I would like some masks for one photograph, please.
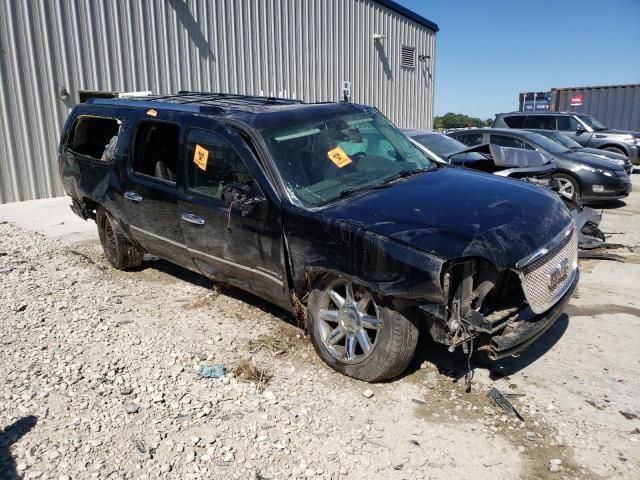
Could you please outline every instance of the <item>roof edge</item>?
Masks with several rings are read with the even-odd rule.
[[[431,21],[407,8],[393,1],[389,0],[373,0],[374,2],[379,4],[404,16],[430,29],[435,32],[439,32],[439,28],[437,24]]]

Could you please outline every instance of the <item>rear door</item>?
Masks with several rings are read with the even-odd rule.
[[[131,234],[146,251],[180,265],[190,267],[191,263],[186,251],[184,236],[180,224],[177,203],[178,159],[183,131],[179,122],[179,114],[171,112],[162,112],[162,120],[145,116],[134,123],[132,147],[127,156],[127,165],[122,187],[122,208],[124,220]]]
[[[282,230],[279,206],[270,195],[266,195],[261,186],[265,178],[253,151],[236,130],[218,121],[202,117],[194,119],[186,133],[186,141],[183,158],[181,190],[178,203],[180,220],[189,253],[196,267],[205,274],[217,280],[237,286],[281,305],[287,305],[288,298],[285,294],[284,282],[285,276]],[[224,191],[230,187],[235,187],[235,192],[245,190],[246,201],[234,200]]]

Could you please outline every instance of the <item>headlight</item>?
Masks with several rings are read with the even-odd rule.
[[[614,177],[615,175],[609,170],[602,169],[590,167],[590,166],[583,165],[579,165],[576,167],[576,171],[579,171],[583,170],[588,171],[592,173],[600,173],[606,175],[604,176]],[[614,161],[617,162],[617,160]]]
[[[637,139],[632,135],[626,135],[622,137],[623,142],[624,141],[630,141],[632,142]]]

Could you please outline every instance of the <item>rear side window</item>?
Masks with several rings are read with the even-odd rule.
[[[187,169],[187,187],[189,191],[200,193],[219,200],[223,200],[223,188],[230,183],[240,183],[250,186],[252,185],[252,176],[242,159],[227,140],[209,131],[198,129],[193,129],[188,132],[186,161]]]
[[[546,115],[530,115],[526,123],[526,128],[537,129],[552,130],[556,130],[556,119],[554,116]]]
[[[525,122],[526,116],[522,115],[520,116],[510,116],[504,117],[504,121],[508,127],[513,128],[523,128]]]
[[[169,182],[176,183],[176,178],[179,132],[179,126],[168,122],[150,121],[145,120],[139,123],[135,135],[135,142],[132,168],[134,172]]]
[[[454,136],[455,139],[468,146],[473,146],[478,145],[482,143],[482,133],[469,133],[467,134],[459,134]]]
[[[120,125],[118,120],[110,118],[91,116],[79,116],[75,121],[72,127],[66,146],[68,150],[83,156],[102,161],[111,161],[115,152]]]
[[[522,140],[513,137],[500,135],[490,135],[490,143],[493,144],[505,147],[515,148],[522,149],[533,150],[535,149]]]

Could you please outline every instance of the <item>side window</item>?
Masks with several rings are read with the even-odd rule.
[[[578,123],[576,119],[572,117],[568,116],[561,116],[557,118],[558,124],[558,130],[563,131],[570,131],[575,132],[577,129]]]
[[[552,130],[556,130],[556,120],[554,116],[546,115],[529,115],[526,124],[526,128],[537,129]]]
[[[506,123],[508,127],[513,128],[523,128],[525,122],[526,116],[524,115],[518,115],[516,116],[510,116],[504,117],[504,122]]]
[[[490,135],[490,143],[493,144],[505,147],[516,148],[521,149],[534,150],[534,148],[529,145],[525,142],[517,138],[507,136],[499,135]]]
[[[80,116],[75,121],[67,141],[66,148],[71,151],[80,155],[86,156],[96,160],[107,161],[111,161],[114,155],[119,132],[120,125],[118,120],[110,118],[90,116]]]
[[[217,199],[222,200],[224,186],[231,182],[236,182],[251,185],[252,181],[252,176],[243,161],[238,155],[229,142],[223,138],[211,132],[200,129],[191,129],[188,134],[186,163],[188,172],[187,179],[187,187],[189,191],[200,193]]]
[[[471,133],[469,134],[463,134],[457,135],[453,138],[468,146],[473,146],[478,145],[482,143],[482,133]]]
[[[132,168],[134,172],[166,181],[176,183],[176,172],[179,135],[179,126],[175,124],[157,121],[143,120],[138,124],[135,134],[135,141]]]

